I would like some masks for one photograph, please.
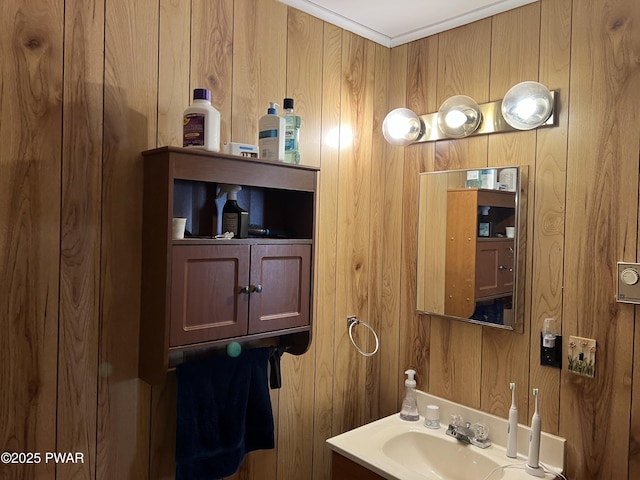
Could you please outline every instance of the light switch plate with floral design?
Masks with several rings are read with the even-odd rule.
[[[575,336],[570,336],[569,339],[568,370],[579,375],[590,377],[594,377],[595,373],[595,364],[596,340],[592,339]]]

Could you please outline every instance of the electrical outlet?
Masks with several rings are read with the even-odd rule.
[[[541,332],[540,337],[540,365],[562,369],[562,335],[554,335],[554,345],[551,347],[545,345],[544,337],[544,333]]]
[[[569,336],[568,370],[576,374],[589,377],[594,377],[595,373],[595,364],[596,340],[592,339],[575,336]]]

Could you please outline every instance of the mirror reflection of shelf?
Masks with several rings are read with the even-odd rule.
[[[459,188],[447,190],[447,235],[445,289],[445,314],[469,318],[473,315],[478,301],[512,295],[513,288],[514,241],[505,237],[495,237],[500,232],[506,232],[506,227],[515,225],[515,196],[514,192],[469,188]],[[493,237],[477,236],[480,214],[487,211]]]
[[[418,233],[417,308],[419,312],[521,331],[523,323],[523,312],[526,235],[526,223],[528,170],[526,166],[497,168],[498,174],[504,169],[514,170],[515,186],[513,190],[506,190],[470,187],[466,185],[468,170],[429,172],[420,174],[419,221]],[[484,225],[480,228],[480,221],[491,225]]]

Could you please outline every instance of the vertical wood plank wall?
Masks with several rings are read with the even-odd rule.
[[[402,394],[402,371],[415,367],[420,389],[502,416],[508,414],[508,382],[516,381],[521,419],[529,418],[531,387],[541,388],[543,429],[568,438],[568,477],[575,480],[630,479],[640,477],[640,326],[635,306],[614,302],[616,262],[638,259],[640,139],[640,4],[635,0],[544,0],[390,50],[272,0],[38,0],[6,3],[0,25],[0,452],[78,451],[84,454],[84,464],[0,465],[1,479],[172,479],[175,426],[175,375],[153,389],[137,379],[142,174],[140,150],[180,142],[181,115],[195,86],[211,88],[214,104],[221,112],[223,140],[256,143],[257,121],[269,102],[292,96],[303,119],[302,162],[321,167],[317,233],[313,344],[305,356],[283,358],[283,389],[272,392],[278,448],[251,453],[233,480],[329,480],[331,459],[324,443],[328,437],[398,410]],[[517,334],[415,314],[418,172],[493,165],[528,165],[530,181],[528,212],[525,333]],[[508,88],[522,80],[537,80],[560,92],[559,127],[398,148],[387,145],[380,135],[380,124],[388,110],[405,105],[420,113],[433,112],[451,94],[467,94],[482,102],[500,99]],[[557,318],[567,347],[569,335],[592,337],[598,341],[596,377],[590,380],[538,365],[539,330],[548,316]],[[366,360],[351,347],[345,322],[349,314],[371,323],[381,336],[380,353]]]

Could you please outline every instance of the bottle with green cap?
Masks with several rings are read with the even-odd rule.
[[[299,140],[301,124],[301,117],[294,113],[294,100],[291,98],[284,98],[283,104],[285,124],[285,163],[299,164],[300,162]]]

